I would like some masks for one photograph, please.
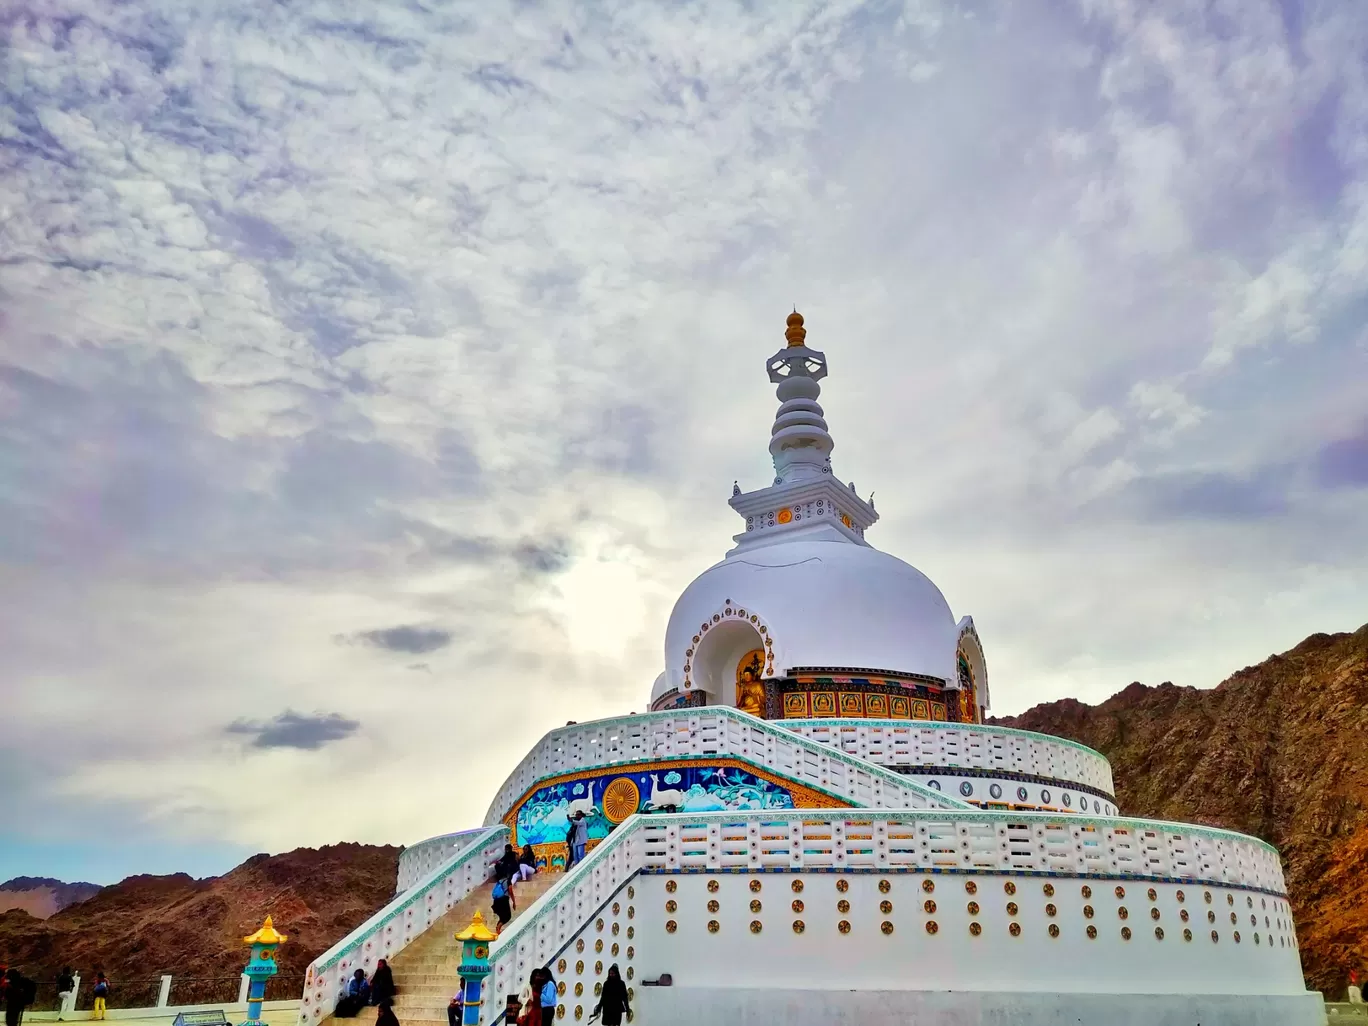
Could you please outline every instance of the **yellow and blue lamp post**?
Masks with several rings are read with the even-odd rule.
[[[251,956],[244,973],[250,980],[248,995],[247,1020],[239,1026],[262,1026],[261,1013],[267,979],[277,973],[276,950],[288,938],[274,929],[271,917],[267,916],[262,927],[252,935],[243,938],[244,943],[251,945]]]
[[[481,913],[476,911],[470,926],[455,935],[455,940],[462,942],[462,960],[457,969],[461,983],[463,1009],[462,1026],[475,1026],[479,1021],[484,981],[491,971],[489,960],[489,945],[498,936],[486,926]]]

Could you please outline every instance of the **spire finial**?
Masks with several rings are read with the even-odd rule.
[[[806,330],[803,326],[804,318],[796,309],[788,316],[785,336],[788,347],[795,347],[804,346],[805,342]]]

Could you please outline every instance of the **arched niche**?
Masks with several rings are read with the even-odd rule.
[[[751,652],[765,653],[764,639],[756,627],[747,621],[739,618],[728,618],[716,624],[700,640],[693,655],[691,676],[694,689],[705,691],[708,705],[737,706],[738,693],[737,686],[739,666]],[[764,659],[760,658],[757,681],[763,678]]]

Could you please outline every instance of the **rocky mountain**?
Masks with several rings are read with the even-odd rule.
[[[1237,672],[1213,690],[1135,683],[1095,707],[1068,699],[1042,705],[997,722],[1075,739],[1104,753],[1112,763],[1120,808],[1130,814],[1226,827],[1261,837],[1280,849],[1294,910],[1308,986],[1341,996],[1349,966],[1368,967],[1368,625],[1351,634],[1313,635],[1289,651]]]
[[[309,962],[390,900],[397,871],[399,847],[344,843],[316,849],[302,848],[276,856],[256,855],[223,876],[197,880],[185,874],[131,877],[40,921],[20,909],[0,913],[0,960],[22,967],[37,979],[48,980],[64,964],[87,973],[98,964],[118,980],[147,979],[163,973],[225,978],[237,977],[246,961],[242,937],[258,929],[267,913],[290,940],[279,950],[282,975],[304,974]]]
[[[16,909],[21,910],[38,919],[45,919],[62,909],[91,897],[102,888],[98,885],[84,882],[68,883],[51,878],[17,877],[0,884],[0,912]]]

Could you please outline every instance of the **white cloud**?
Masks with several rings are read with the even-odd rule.
[[[1357,409],[1368,216],[1359,17],[1313,11],[1292,41],[1273,3],[1242,3],[1228,27],[1173,4],[1088,3],[1045,19],[1010,10],[972,19],[950,5],[620,5],[584,8],[239,5],[63,0],[11,25],[0,199],[4,346],[0,362],[0,591],[5,700],[29,728],[0,742],[5,761],[43,767],[15,797],[36,831],[116,809],[122,828],[277,848],[344,837],[401,842],[475,822],[506,772],[544,729],[640,706],[656,673],[672,598],[726,549],[739,525],[725,503],[732,482],[764,483],[774,400],[762,370],[794,302],[833,367],[823,392],[839,474],[879,496],[875,543],[920,565],[982,629],[1002,712],[1070,692],[1096,699],[1136,677],[1204,684],[1313,630],[1353,628],[1364,607],[1360,492],[1322,501],[1298,466]],[[229,724],[272,724],[286,711],[362,724],[318,751],[254,750]],[[451,642],[423,654],[337,641],[412,625],[450,633]],[[67,737],[60,761],[24,738]],[[452,751],[475,742],[483,757],[456,763]]]

